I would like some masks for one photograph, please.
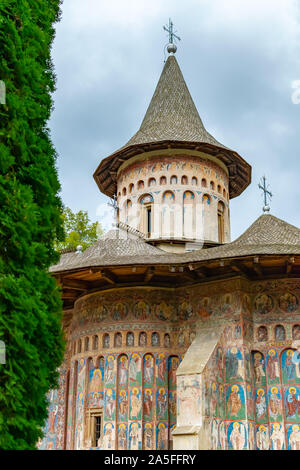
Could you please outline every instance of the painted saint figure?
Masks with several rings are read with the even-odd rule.
[[[120,362],[119,379],[119,385],[126,385],[127,383],[127,358],[124,356],[120,358]]]
[[[265,417],[266,411],[266,403],[265,392],[262,388],[257,391],[257,395],[255,405],[257,419],[261,419]]]
[[[131,357],[129,365],[129,381],[137,383],[137,379],[139,360],[139,356],[136,354],[135,354]]]
[[[141,410],[141,400],[140,398],[138,389],[134,388],[136,389],[133,389],[131,399],[131,419],[135,418],[138,419],[139,414]]]
[[[291,387],[288,389],[288,393],[286,397],[286,405],[287,417],[295,417],[297,414],[300,415],[300,401],[296,393],[297,392],[295,387]]]
[[[273,428],[271,432],[271,444],[272,450],[282,450],[284,446],[284,436],[282,428],[280,424],[278,423],[274,423]]]
[[[278,388],[276,387],[272,387],[271,390],[270,398],[269,399],[270,411],[270,415],[273,419],[277,419],[277,418],[280,413],[281,405],[281,401],[279,397],[278,396]]]
[[[152,411],[153,402],[152,401],[152,393],[150,389],[146,389],[144,393],[144,400],[143,407],[144,417],[151,417]]]
[[[245,443],[245,434],[243,428],[240,431],[240,427],[242,427],[239,422],[234,422],[233,425],[233,429],[230,436],[230,443],[231,443],[234,450],[243,450]]]
[[[292,427],[292,431],[290,434],[289,439],[289,443],[291,450],[300,450],[300,429],[299,425],[293,425]]]
[[[144,450],[151,450],[152,448],[152,444],[153,434],[150,422],[145,425],[144,434]]]
[[[268,377],[271,382],[271,380],[275,380],[279,377],[278,364],[276,356],[275,350],[271,349],[269,352],[268,356],[267,367]]]
[[[228,403],[227,403],[229,411],[229,415],[230,417],[235,416],[237,416],[239,411],[241,408],[241,399],[239,393],[238,394],[239,389],[237,385],[233,385],[231,389],[231,392],[228,399]]]
[[[148,355],[145,357],[144,370],[144,381],[148,383],[152,383],[153,377],[153,360],[152,356]]]
[[[139,433],[138,424],[136,423],[132,423],[130,433],[130,450],[138,450],[139,448]]]

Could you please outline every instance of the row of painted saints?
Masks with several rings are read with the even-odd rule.
[[[144,450],[149,450],[153,449],[154,443],[154,438],[156,437],[156,447],[159,450],[167,450],[168,442],[168,426],[164,423],[158,423],[154,430],[151,423],[145,423],[143,427],[143,438],[142,435],[142,427],[140,423],[134,422],[127,427],[127,425],[122,423],[117,426],[117,448],[120,450],[139,450],[143,447]],[[103,448],[108,450],[114,448],[114,440],[115,426],[111,423],[107,423],[104,427]],[[154,434],[156,430],[156,435],[155,437]]]
[[[263,424],[259,425],[254,429],[253,423],[249,423],[247,432],[244,423],[236,421],[232,422],[228,427],[226,436],[225,426],[223,421],[219,422],[219,426],[217,422],[213,422],[212,427],[212,447],[215,449],[225,449],[242,450],[247,449],[270,450],[282,450],[286,448],[286,444],[289,450],[300,450],[300,426],[297,424],[291,425],[287,428],[286,437],[287,445],[285,442],[285,437],[283,425],[280,423],[274,423],[269,426]]]

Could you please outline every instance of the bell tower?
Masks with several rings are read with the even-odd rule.
[[[230,222],[229,201],[240,194],[251,182],[251,167],[238,153],[224,146],[206,131],[186,84],[175,56],[177,46],[172,42],[168,47],[169,55],[163,69],[154,93],[139,130],[124,146],[102,161],[95,172],[94,177],[100,191],[109,196],[117,196],[119,211],[119,222],[142,232],[148,241],[167,251],[183,252],[196,241],[196,246],[203,245],[207,247],[230,242]],[[168,31],[173,39],[174,33],[170,24]]]

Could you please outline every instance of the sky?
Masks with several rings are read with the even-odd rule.
[[[257,185],[264,174],[273,194],[270,213],[300,228],[300,0],[150,0],[63,0],[61,21],[57,24],[52,56],[57,78],[57,89],[54,95],[54,109],[49,124],[54,145],[58,153],[57,164],[63,203],[74,211],[87,210],[91,221],[99,220],[107,230],[110,224],[109,199],[100,192],[92,176],[100,161],[124,145],[139,128],[153,94],[164,65],[165,56],[164,51],[169,37],[163,29],[171,17],[180,39],[176,57],[190,92],[206,129],[222,144],[237,151],[252,167],[252,183],[241,195],[230,202],[232,240],[238,237],[262,214],[263,198]]]

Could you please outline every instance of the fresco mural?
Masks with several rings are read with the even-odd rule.
[[[247,449],[247,435],[245,425],[241,422],[235,421],[231,423],[230,423],[227,430],[227,434],[228,450],[242,450]]]
[[[241,350],[234,346],[227,350],[225,360],[225,364],[226,382],[243,381],[243,358]]]
[[[253,286],[247,294],[241,293],[240,298],[231,289],[233,284],[225,283],[222,292],[217,285],[203,288],[201,298],[195,288],[185,293],[181,290],[178,295],[178,307],[161,292],[152,302],[149,294],[142,296],[140,291],[130,297],[122,291],[122,295],[99,296],[106,309],[101,309],[95,300],[80,302],[84,308],[84,322],[79,324],[76,314],[72,326],[77,335],[72,340],[71,363],[60,375],[60,389],[49,393],[49,418],[44,427],[45,438],[38,443],[38,448],[45,449],[67,448],[86,449],[86,412],[103,412],[103,434],[100,449],[168,449],[172,441],[171,429],[176,425],[193,425],[204,419],[208,421],[211,446],[217,449],[300,450],[300,359],[297,347],[300,336],[299,288],[296,294],[293,290],[293,280],[288,280],[284,290],[278,290],[276,282],[263,284],[263,288]],[[176,377],[178,366],[197,330],[193,322],[189,325],[189,311],[197,312],[200,304],[205,308],[212,308],[210,317],[197,316],[198,325],[222,324],[216,313],[227,318],[222,335],[208,359],[202,373]],[[89,337],[90,350],[86,351],[86,337]],[[93,326],[92,330],[87,330],[88,318]],[[150,317],[153,324],[146,324]],[[93,327],[98,321],[99,329]],[[81,350],[77,347],[81,340]]]
[[[129,429],[129,442],[128,449],[131,450],[141,450],[141,427],[140,423],[134,422],[130,424]]]
[[[83,431],[84,409],[84,395],[85,375],[85,371],[86,361],[83,359],[81,359],[78,364],[77,375],[77,382],[76,405],[76,418],[75,441],[75,449],[80,450],[83,445]]]
[[[144,424],[143,433],[143,449],[146,450],[152,450],[153,448],[153,430],[152,423],[146,423]]]
[[[96,362],[98,363],[96,367],[91,359],[89,362],[89,366],[88,387],[88,405],[87,403],[88,408],[99,408],[104,406],[104,368],[105,366],[104,357],[100,357]]]
[[[242,386],[238,384],[234,384],[227,387],[226,396],[226,403],[227,419],[241,419],[245,418],[245,396],[244,391]]]
[[[283,450],[285,447],[284,431],[283,426],[281,423],[272,423],[270,427],[270,434],[271,450]]]

